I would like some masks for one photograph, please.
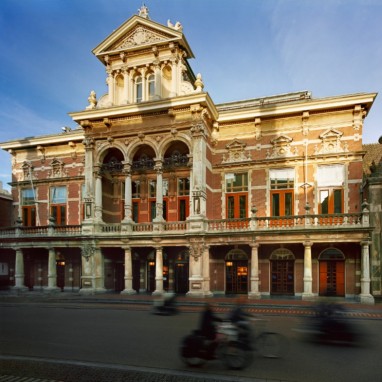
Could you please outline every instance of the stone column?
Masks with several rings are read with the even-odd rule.
[[[113,105],[114,101],[114,80],[112,72],[109,70],[107,71],[108,75],[108,76],[106,80],[108,87],[108,100],[109,106]]]
[[[304,284],[304,290],[302,294],[302,299],[308,299],[312,297],[313,296],[312,289],[312,265],[311,250],[312,242],[307,241],[303,243],[304,247],[304,274],[303,278]]]
[[[93,268],[93,272],[94,282],[93,284],[95,293],[102,293],[106,292],[104,281],[104,256],[103,256],[101,248],[96,247],[94,252],[93,261],[94,261]]]
[[[57,287],[57,273],[56,268],[57,270],[56,259],[56,252],[54,248],[49,248],[48,263],[48,287],[44,290],[52,292],[57,292],[61,290]]]
[[[162,78],[161,74],[161,70],[159,64],[156,64],[154,68],[155,78],[155,99],[160,99],[161,97]]]
[[[124,162],[125,183],[125,193],[124,197],[125,201],[124,210],[124,214],[125,214],[123,222],[127,223],[131,223],[132,221],[132,190],[131,169],[131,164],[126,162]]]
[[[141,67],[140,71],[142,79],[142,101],[148,101],[148,98],[147,79],[146,77],[147,69],[146,67],[142,68]]]
[[[163,216],[163,172],[162,161],[159,159],[155,159],[156,163],[154,168],[156,171],[157,176],[156,189],[156,216],[154,220],[154,222],[162,222],[164,221]]]
[[[94,216],[94,193],[93,170],[93,162],[94,144],[94,140],[86,136],[82,142],[85,148],[85,169],[84,173],[85,177],[85,195],[81,195],[85,202],[85,217],[84,222],[86,226],[92,224]],[[90,123],[84,123],[82,125],[85,131],[89,127]]]
[[[25,286],[24,281],[24,261],[23,250],[19,248],[16,249],[15,266],[15,286],[12,288],[21,291],[26,291],[28,288]]]
[[[96,173],[95,174],[96,178],[95,185],[95,221],[100,223],[101,221],[102,223],[102,174],[101,174],[99,166],[98,165],[98,169],[96,169]]]
[[[205,244],[202,257],[202,261],[203,285],[204,295],[207,296],[213,296],[213,294],[210,289],[210,263],[209,250],[210,246],[206,245]]]
[[[178,72],[177,67],[177,63],[175,59],[173,59],[171,63],[171,70],[172,74],[171,83],[171,88],[169,96],[171,97],[175,97],[177,95],[176,91],[177,87],[177,77],[178,79],[177,72]]]
[[[156,276],[155,274],[156,287],[155,292],[154,290],[153,295],[161,295],[164,293],[163,286],[163,251],[162,247],[157,247],[156,250]]]
[[[134,69],[130,69],[128,73],[128,98],[127,98],[129,103],[133,103],[135,102],[134,95],[134,81],[135,71]]]
[[[361,244],[362,249],[361,260],[361,293],[359,296],[359,302],[367,304],[374,304],[374,298],[370,292],[370,281],[371,283],[370,274],[370,260],[369,249],[370,241],[362,241]]]
[[[128,295],[136,294],[136,292],[133,288],[133,281],[132,260],[131,249],[130,247],[126,247],[124,248],[125,254],[125,259],[124,263],[125,274],[124,278],[125,282],[125,289],[120,293],[125,294],[130,294]]]
[[[251,246],[251,262],[250,283],[251,281],[250,290],[247,297],[255,299],[260,299],[261,295],[259,291],[259,273],[258,252],[259,244],[257,243],[253,243],[249,246]]]
[[[129,72],[127,68],[123,69],[124,83],[123,99],[123,103],[129,103],[129,82],[130,84]]]
[[[196,231],[199,230],[203,230],[203,220],[206,215],[206,204],[207,206],[206,194],[206,132],[204,124],[201,120],[195,123],[191,130],[193,143],[192,160],[192,177],[190,181],[191,191],[191,195],[190,214],[189,218],[190,224],[190,230]],[[194,118],[199,119],[201,118],[202,108],[195,107],[195,110],[193,110]]]

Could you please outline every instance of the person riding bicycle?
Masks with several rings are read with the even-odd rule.
[[[235,306],[229,314],[228,317],[231,323],[235,325],[238,329],[239,339],[248,342],[250,338],[251,331],[249,323],[249,319],[254,316],[244,310],[242,306],[242,297],[239,297],[236,302]]]
[[[206,302],[204,311],[202,313],[200,320],[199,330],[201,335],[207,339],[213,341],[216,339],[216,327],[215,322],[222,322],[222,319],[218,317],[213,313],[211,304],[207,303]]]

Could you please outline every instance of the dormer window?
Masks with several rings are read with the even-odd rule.
[[[142,77],[140,76],[139,75],[136,79],[135,83],[136,93],[136,102],[138,103],[143,101],[143,86]]]

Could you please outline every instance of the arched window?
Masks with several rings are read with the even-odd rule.
[[[142,102],[143,100],[143,88],[142,77],[140,76],[138,76],[135,81],[136,95],[136,102]]]
[[[155,95],[155,76],[154,74],[150,74],[147,79],[148,85],[148,92],[149,100],[150,100],[154,99]]]

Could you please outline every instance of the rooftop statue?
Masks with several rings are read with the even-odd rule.
[[[167,26],[170,28],[181,31],[183,30],[183,28],[182,24],[178,21],[177,21],[174,26],[174,23],[173,25],[169,19],[167,22]]]
[[[140,9],[138,9],[138,15],[141,17],[148,19],[150,19],[149,16],[149,11],[148,7],[144,4],[143,3]]]

